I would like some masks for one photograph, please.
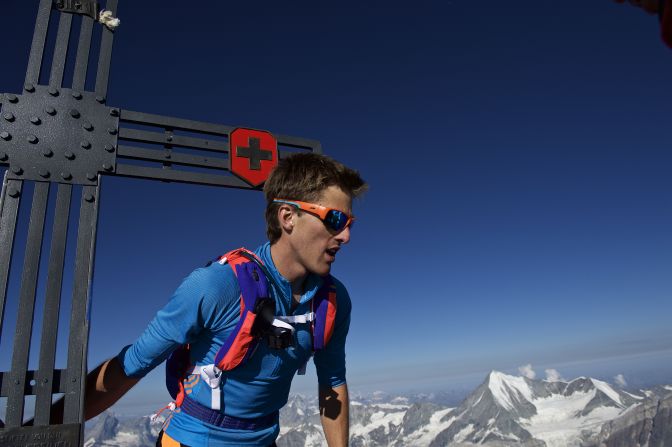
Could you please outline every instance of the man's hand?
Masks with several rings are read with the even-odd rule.
[[[344,447],[348,445],[349,435],[349,400],[347,384],[334,388],[320,387],[319,392],[319,405],[322,424],[326,439],[329,447]]]
[[[111,406],[141,379],[127,377],[116,357],[104,362],[87,375],[85,393],[85,420],[88,420],[98,415]],[[50,424],[62,424],[64,416],[64,399],[62,398],[52,404],[50,412]],[[25,426],[33,426],[33,420],[32,419],[22,424]],[[4,423],[0,420],[0,428],[4,427]]]

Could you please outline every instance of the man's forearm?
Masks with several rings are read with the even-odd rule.
[[[115,357],[104,362],[89,373],[87,376],[85,392],[85,419],[88,420],[98,415],[114,404],[118,400],[139,381],[139,379],[127,377],[123,369]],[[52,424],[59,424],[63,423],[64,406],[64,399],[61,399],[51,405],[50,420]]]
[[[86,386],[85,409],[85,416],[86,420],[93,418],[104,411],[115,403],[141,379],[126,376],[121,365],[115,356],[111,359],[106,361],[88,374]]]
[[[319,401],[321,420],[326,439],[329,447],[339,447],[348,445],[349,435],[349,400],[347,384],[334,388],[321,387],[319,391]]]

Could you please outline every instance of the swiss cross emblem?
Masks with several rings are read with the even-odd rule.
[[[278,164],[278,158],[277,141],[270,132],[242,128],[238,128],[230,133],[230,171],[253,186],[257,186],[263,183],[268,177],[273,168]]]

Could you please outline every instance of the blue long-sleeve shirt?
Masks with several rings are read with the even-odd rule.
[[[123,349],[118,357],[127,375],[131,377],[142,377],[166,359],[173,350],[183,344],[190,343],[193,363],[198,366],[212,364],[218,351],[238,322],[240,314],[240,290],[235,276],[230,266],[214,262],[208,266],[195,270],[183,281],[167,304],[157,314],[140,337],[131,345]],[[295,346],[281,350],[270,349],[265,343],[259,343],[255,352],[245,364],[225,373],[221,386],[221,411],[228,415],[243,418],[253,418],[271,414],[286,405],[292,380],[298,369],[308,361],[312,352],[312,341],[309,323],[295,325]],[[279,434],[278,422],[266,429],[255,431],[225,429],[205,424],[177,409],[170,418],[164,429],[175,440],[191,446],[269,446]],[[350,322],[351,302],[346,289],[338,280],[334,279],[337,290],[337,311],[334,332],[326,348],[315,353],[314,361],[320,386],[337,387],[346,383],[345,344]],[[270,244],[266,243],[255,251],[282,290],[270,287],[276,306],[276,315],[299,315],[310,312],[310,302],[323,282],[317,275],[309,275],[299,305],[291,312],[292,295],[290,283],[278,272],[271,257]],[[189,397],[206,406],[211,404],[211,388],[198,378],[196,382]]]

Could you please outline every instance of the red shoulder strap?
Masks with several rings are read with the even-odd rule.
[[[322,286],[318,291],[314,299],[313,306],[313,310],[315,313],[315,320],[313,326],[313,349],[318,350],[323,349],[327,344],[333,334],[337,309],[336,288],[330,276],[327,276]]]
[[[229,252],[219,258],[217,262],[230,265],[237,279],[241,291],[240,306],[240,320],[225,342],[219,349],[215,358],[215,364],[220,370],[227,371],[233,369],[246,361],[253,351],[258,341],[252,334],[252,330],[256,317],[254,311],[257,300],[263,292],[268,291],[268,284],[264,275],[257,263],[262,264],[261,260],[252,252],[244,248],[240,248]]]
[[[259,257],[251,251],[243,247],[233,250],[232,250],[221,256],[217,260],[217,262],[223,265],[228,263],[232,268],[235,275],[237,276],[238,274],[236,266],[242,263],[251,262],[249,258],[250,257],[254,258],[257,262],[263,265],[263,263]],[[246,258],[242,253],[249,255]]]

